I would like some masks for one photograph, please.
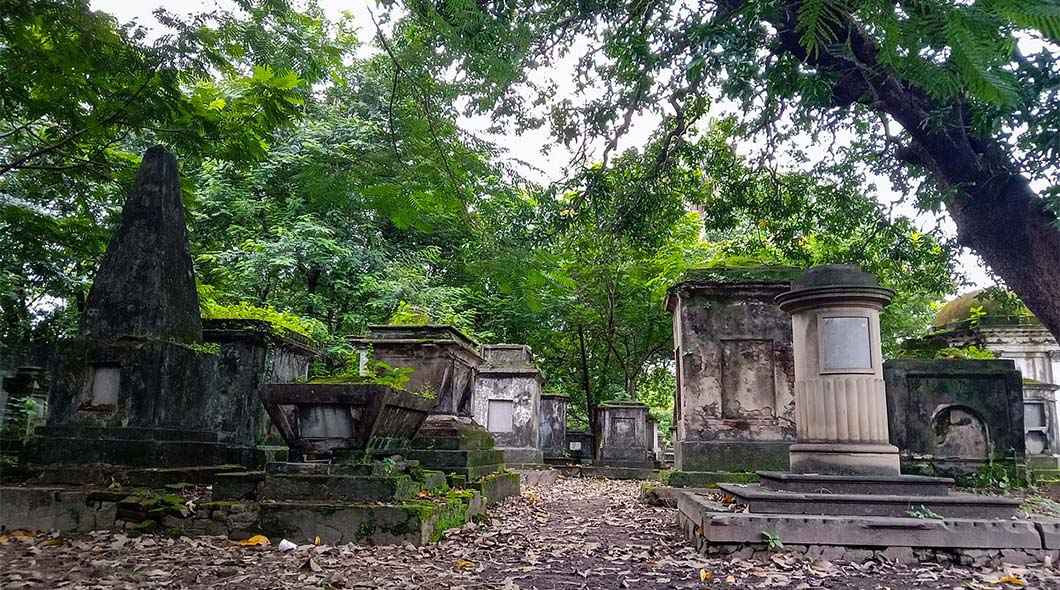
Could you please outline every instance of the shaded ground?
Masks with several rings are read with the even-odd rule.
[[[874,563],[800,562],[780,552],[768,563],[703,558],[687,547],[674,526],[674,510],[644,506],[637,502],[638,482],[561,478],[556,485],[529,492],[494,509],[492,522],[451,532],[443,542],[429,547],[302,546],[284,553],[275,546],[244,547],[221,538],[173,539],[155,536],[131,538],[119,533],[100,532],[67,539],[42,536],[0,539],[0,588],[230,588],[243,590],[283,588],[388,589],[545,589],[688,588],[717,590],[755,588],[843,588],[873,590],[927,589],[1000,590],[1019,588],[1060,588],[1060,572],[1053,567],[1031,566],[1000,571],[929,565],[910,567]]]

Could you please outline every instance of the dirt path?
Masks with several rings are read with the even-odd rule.
[[[561,479],[555,486],[529,491],[494,510],[492,522],[451,532],[441,543],[428,547],[303,546],[286,554],[275,547],[241,547],[220,538],[172,539],[161,537],[128,538],[120,533],[102,532],[65,540],[25,539],[0,543],[0,588],[81,588],[229,588],[242,590],[286,588],[439,589],[608,589],[703,588],[715,590],[755,588],[900,590],[913,589],[1011,590],[1017,588],[1060,588],[1057,570],[1043,567],[1014,568],[1003,572],[927,565],[898,567],[870,562],[863,564],[800,562],[782,553],[766,564],[742,560],[708,560],[688,548],[673,525],[673,509],[647,507],[636,501],[638,483],[597,480]]]

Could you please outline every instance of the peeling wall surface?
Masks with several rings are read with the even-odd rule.
[[[539,438],[539,445],[545,458],[556,458],[563,457],[567,451],[566,420],[566,415],[568,399],[566,396],[552,395],[542,395],[540,403]]]
[[[486,426],[495,439],[496,448],[505,450],[507,464],[541,463],[540,435],[542,375],[535,365],[529,347],[521,345],[502,345],[483,345],[481,353],[488,363],[478,372],[475,384],[475,391],[472,401],[472,417],[478,423]]]
[[[787,445],[795,441],[794,406],[794,374],[791,320],[773,301],[775,296],[788,290],[788,280],[722,282],[696,281],[681,283],[670,290],[666,301],[674,322],[674,354],[677,370],[675,468],[687,470],[751,470],[786,466]]]

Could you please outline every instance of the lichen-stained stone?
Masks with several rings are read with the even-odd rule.
[[[677,369],[677,394],[675,406],[674,469],[689,471],[748,471],[787,468],[787,446],[795,441],[794,404],[794,374],[791,321],[772,300],[788,289],[796,269],[769,267],[723,268],[692,272],[668,291],[665,305],[674,317],[674,356]]]
[[[963,462],[971,470],[987,459],[992,448],[1020,457],[1024,456],[1024,403],[1021,377],[1012,360],[900,360],[888,360],[884,366],[891,440],[901,451],[905,458],[928,458],[940,465],[942,461],[958,469]]]
[[[541,464],[543,459],[539,438],[541,415],[541,386],[544,378],[534,363],[530,347],[523,345],[500,344],[482,346],[481,353],[487,363],[478,370],[472,406],[475,422],[486,426],[495,439],[496,448],[505,450],[505,462],[510,466]]]
[[[154,146],[145,153],[133,187],[122,211],[121,221],[106,251],[86,301],[80,324],[80,337],[89,339],[106,340],[127,337],[164,340],[180,343],[194,343],[202,341],[202,325],[182,201],[177,160],[161,146]]]
[[[542,393],[541,397],[540,406],[539,446],[545,459],[554,459],[563,458],[568,452],[566,423],[568,396],[561,394]]]

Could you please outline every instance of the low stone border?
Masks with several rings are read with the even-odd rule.
[[[1060,550],[1011,549],[995,550],[916,548],[907,547],[865,548],[819,545],[785,545],[781,548],[771,550],[765,543],[745,544],[710,544],[704,541],[696,544],[696,549],[702,554],[714,557],[724,557],[769,562],[774,554],[780,553],[789,554],[802,559],[834,561],[845,561],[859,563],[871,560],[887,563],[905,565],[920,563],[935,563],[982,567],[989,566],[1042,564],[1054,567],[1060,562]]]

